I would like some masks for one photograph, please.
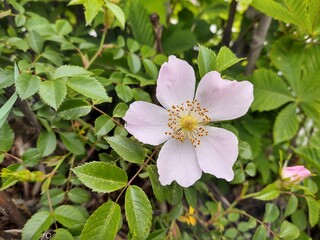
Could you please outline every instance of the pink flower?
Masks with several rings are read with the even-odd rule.
[[[298,183],[300,182],[311,175],[311,172],[303,166],[301,165],[296,165],[298,166],[285,167],[282,169],[281,176],[282,179],[286,179],[293,183]]]
[[[157,164],[159,175],[159,179],[162,185],[168,185],[174,180],[183,187],[187,187],[195,183],[202,176],[202,171],[230,181],[234,178],[234,174],[232,167],[238,156],[238,141],[236,136],[231,132],[221,128],[209,126],[209,122],[235,119],[244,115],[248,110],[253,100],[253,85],[247,81],[238,82],[222,79],[219,73],[215,71],[207,73],[201,80],[195,94],[195,74],[193,68],[185,61],[179,59],[174,56],[170,56],[168,61],[161,66],[157,83],[156,96],[162,107],[146,102],[138,101],[131,104],[124,118],[128,132],[140,141],[146,144],[157,145],[165,142],[158,156]]]

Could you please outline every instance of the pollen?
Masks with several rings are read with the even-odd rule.
[[[201,107],[199,102],[196,100],[191,101],[187,101],[179,105],[173,105],[168,111],[168,126],[171,130],[164,134],[169,135],[173,138],[179,141],[183,142],[187,139],[189,139],[195,148],[196,147],[201,144],[201,137],[209,135],[205,128],[205,126],[212,120],[207,116],[208,110],[205,108]]]

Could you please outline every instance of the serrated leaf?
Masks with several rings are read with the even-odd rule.
[[[151,228],[152,218],[152,208],[148,198],[142,189],[134,185],[132,185],[127,188],[125,198],[125,208],[126,216],[130,231],[135,238],[140,239],[144,239],[149,233]]]
[[[37,31],[33,30],[31,30],[28,34],[27,38],[27,42],[33,51],[34,51],[39,54],[42,52],[43,46],[44,41],[42,37]]]
[[[216,60],[216,66],[218,71],[220,72],[230,67],[235,64],[244,59],[245,58],[237,58],[235,54],[228,48],[224,46],[219,51]]]
[[[83,4],[85,8],[85,15],[86,25],[88,25],[91,23],[98,13],[103,5],[103,1],[101,0],[71,0],[69,4],[70,5],[76,5]]]
[[[13,71],[8,71],[4,70],[6,71],[0,71],[0,89],[5,88],[12,85],[14,82]]]
[[[67,88],[65,82],[65,81],[57,79],[58,80],[49,80],[41,82],[40,87],[39,95],[43,100],[44,102],[56,110],[57,110],[63,101],[67,93]]]
[[[86,151],[85,150],[84,144],[76,133],[72,132],[61,132],[60,135],[62,141],[67,149],[71,152],[76,155],[81,155],[85,154]]]
[[[115,135],[117,136],[105,138],[115,152],[125,160],[133,163],[137,163],[142,164],[145,158],[145,155],[143,147],[136,141],[132,140],[132,139],[124,137],[125,136]]]
[[[82,76],[85,75],[89,75],[93,74],[82,67],[69,65],[64,65],[62,66],[61,66],[55,70],[53,77],[55,79],[66,77]]]
[[[251,80],[254,85],[254,101],[251,107],[255,112],[255,110],[262,111],[267,111],[275,109],[283,105],[288,102],[295,100],[291,95],[286,85],[282,79],[276,74],[270,70],[263,69],[259,69],[254,72]]]
[[[74,240],[74,238],[71,233],[67,230],[62,228],[59,228],[55,230],[55,234],[54,235],[51,239],[52,240]]]
[[[69,200],[77,204],[81,204],[85,203],[89,201],[91,197],[90,193],[86,190],[82,188],[76,187],[74,188],[72,188],[67,194]]]
[[[106,193],[115,191],[125,186],[127,182],[127,176],[126,172],[122,169],[116,166],[107,163],[101,162],[91,162],[80,166],[73,169],[73,171],[84,185],[97,192],[102,192]]]
[[[24,226],[23,230],[22,231],[22,240],[39,240],[42,235],[43,232],[48,230],[53,221],[53,216],[49,213],[51,212],[44,211],[40,211],[33,215],[27,222]]]
[[[6,121],[0,128],[0,151],[4,152],[8,152],[11,148],[14,141],[14,137],[15,135],[9,124]]]
[[[148,165],[147,168],[147,172],[148,170],[149,177],[153,191],[154,194],[156,198],[159,202],[163,202],[165,199],[164,187],[161,184],[159,180],[159,175],[157,170],[157,166],[155,165]]]
[[[286,220],[285,219],[281,226],[279,236],[281,238],[292,239],[296,239],[300,235],[300,231],[298,227],[291,223]]]
[[[115,88],[117,94],[119,98],[123,100],[124,102],[128,102],[132,100],[133,99],[133,95],[132,90],[129,86],[125,85],[117,85]]]
[[[80,240],[96,240],[115,239],[121,219],[121,210],[119,204],[109,201],[99,207],[90,217],[87,221],[81,233]]]
[[[40,133],[40,134],[37,141],[37,147],[42,157],[47,156],[54,152],[55,148],[56,150],[57,143],[56,136],[54,132],[52,131],[44,131]]]
[[[58,188],[54,188],[49,190],[50,201],[50,205],[53,206],[55,206],[59,204],[63,201],[65,196],[65,192],[62,189]],[[48,194],[43,194],[40,200],[40,203],[44,206],[49,206]]]
[[[81,99],[71,99],[63,102],[59,108],[58,111],[59,114],[62,118],[67,120],[76,119],[83,116],[87,115],[91,110],[91,106],[85,101]]]
[[[286,217],[290,215],[296,211],[298,206],[298,200],[296,196],[292,194],[289,199],[285,210],[284,215]]]
[[[211,71],[216,70],[216,62],[217,58],[215,53],[211,50],[203,46],[199,46],[198,62],[198,66],[201,79],[206,73],[207,73]]]
[[[317,224],[319,220],[320,208],[319,202],[316,201],[313,197],[307,196],[306,199],[308,207],[309,222],[311,226],[312,227],[313,227]]]
[[[39,91],[41,80],[38,76],[33,75],[29,73],[21,73],[18,77],[15,82],[17,91],[21,99],[25,99],[33,95],[37,92]]]
[[[13,38],[9,38],[8,41],[9,44],[25,52],[30,48],[26,40],[16,37],[11,37]]]
[[[53,63],[54,65],[59,66],[63,64],[63,61],[61,55],[57,52],[53,50],[45,50],[45,52],[43,52],[41,56]]]
[[[72,32],[73,30],[72,26],[71,25],[67,20],[63,19],[58,19],[60,20],[57,20],[55,24],[56,30],[59,35],[64,36]]]
[[[269,184],[263,189],[259,192],[257,194],[254,198],[265,201],[271,200],[276,198],[280,195],[280,191],[275,184]]]
[[[277,144],[284,141],[289,140],[293,137],[294,137],[297,132],[299,128],[299,120],[296,113],[296,106],[293,102],[287,106],[277,115],[274,126],[273,130],[274,144]]]
[[[280,212],[277,206],[273,203],[267,203],[265,207],[265,212],[264,216],[263,221],[267,223],[270,223],[277,219],[279,216]]]
[[[105,135],[111,131],[115,126],[115,124],[111,117],[107,115],[101,115],[103,116],[99,116],[95,121],[95,125],[94,123],[95,128],[94,131],[97,136],[100,136]]]
[[[77,225],[84,225],[86,221],[86,219],[79,209],[73,206],[69,205],[64,205],[57,207],[54,211],[54,216],[56,220],[64,226],[68,228],[71,228],[76,226]]]
[[[141,1],[131,1],[129,7],[128,17],[131,27],[134,38],[136,40],[141,44],[144,45],[153,46],[154,42],[154,34],[152,25],[150,21],[149,15]]]
[[[107,94],[103,86],[99,81],[94,78],[87,76],[76,76],[78,77],[73,77],[68,80],[66,85],[75,91],[87,97],[89,97],[93,99],[100,99],[110,103],[111,99]]]
[[[319,172],[320,172],[320,148],[314,147],[302,147],[294,149],[294,152],[300,156],[302,158],[309,164],[313,167]]]
[[[110,2],[107,0],[105,0],[105,4],[108,9],[113,13],[115,17],[120,23],[122,29],[124,29],[125,25],[125,17],[124,13],[120,7],[115,4]]]

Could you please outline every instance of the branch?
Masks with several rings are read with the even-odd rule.
[[[223,32],[223,36],[221,41],[220,46],[229,46],[230,44],[232,32],[232,28],[236,12],[237,2],[238,1],[232,0],[231,5],[230,3],[229,14],[227,24]]]

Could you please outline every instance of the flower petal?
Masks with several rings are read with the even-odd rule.
[[[208,109],[208,115],[212,121],[229,120],[237,118],[243,116],[248,110],[250,106],[253,101],[253,86],[250,82],[246,81],[239,82],[222,79],[219,73],[215,71],[213,71],[206,74],[199,83],[195,98],[199,101],[200,105]]]
[[[182,142],[178,141],[175,139],[171,139],[166,142],[162,148],[160,152],[158,157],[157,164],[159,175],[159,179],[162,185],[166,185],[170,184],[174,180],[180,185],[184,187],[190,186],[196,182],[201,176],[202,172],[198,164],[194,148],[189,140]]]
[[[227,179],[225,180],[230,181],[234,178],[234,173],[232,167],[237,158],[238,154],[238,140],[236,136],[231,132],[221,128],[211,127],[205,127],[208,132],[208,136],[201,137],[201,141],[200,145],[196,147],[196,153],[200,167],[204,172],[209,173],[219,178]]]
[[[172,105],[177,105],[182,103],[188,100],[193,100],[194,96],[195,88],[195,74],[193,69],[187,62],[177,58],[174,56],[170,56],[168,61],[161,66],[157,82],[157,87],[156,96],[159,101],[164,107],[168,109],[172,107]]]
[[[163,108],[154,104],[149,103],[141,101],[136,102],[132,103],[126,113],[125,117],[123,118],[126,122],[125,129],[126,127],[127,131],[140,141],[146,144],[159,145],[171,137],[164,134],[171,129],[167,126],[168,122],[168,115],[167,111]]]

